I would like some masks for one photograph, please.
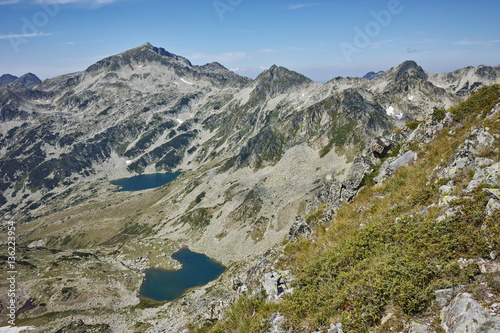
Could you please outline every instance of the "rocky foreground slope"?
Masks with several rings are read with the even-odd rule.
[[[369,161],[380,149],[380,143],[392,143],[392,147],[361,181],[364,186],[350,203],[338,205],[345,184],[326,182],[318,197],[322,205],[303,220],[297,221],[291,229],[287,240],[258,259],[253,267],[232,281],[238,301],[216,320],[201,320],[194,325],[196,332],[386,332],[500,332],[500,266],[498,260],[500,241],[500,145],[500,84],[481,90],[468,100],[446,113],[436,109],[424,122],[409,123],[403,140],[393,141],[394,137],[380,137],[373,141],[373,155],[364,156],[364,161]]]
[[[234,276],[246,272],[254,265],[253,260],[289,236],[291,226],[295,234],[312,229],[309,223],[299,221],[319,208],[327,208],[322,220],[327,220],[344,204],[352,200],[367,180],[384,182],[398,167],[421,157],[410,153],[397,157],[396,149],[412,135],[411,126],[463,100],[478,88],[500,81],[500,68],[484,66],[465,68],[452,73],[434,74],[426,72],[414,62],[408,61],[369,80],[358,78],[336,78],[321,85],[283,67],[273,66],[254,80],[239,76],[216,63],[196,67],[186,59],[147,44],[105,59],[83,71],[46,80],[33,86],[0,86],[0,206],[4,231],[9,220],[16,224],[20,275],[18,309],[31,297],[38,307],[18,315],[26,324],[38,327],[38,331],[73,330],[84,327],[120,332],[175,331],[185,329],[187,323],[205,320],[207,308],[219,313],[234,297],[229,287]],[[229,270],[217,281],[188,293],[183,298],[165,305],[139,301],[138,292],[145,267],[172,268],[178,266],[169,256],[183,245],[206,254],[226,265]],[[177,180],[161,188],[138,192],[114,192],[110,180],[135,174],[183,170]],[[3,294],[0,298],[4,307],[0,314],[4,319],[6,299]],[[381,163],[377,179],[370,171]]]

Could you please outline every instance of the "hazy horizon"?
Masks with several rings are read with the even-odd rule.
[[[30,71],[43,79],[82,70],[105,57],[120,53],[147,42],[187,58],[196,66],[216,61],[239,74],[254,78],[265,69],[275,64],[300,73],[320,83],[339,76],[360,77],[371,71],[386,70],[407,60],[414,60],[427,71],[438,73],[452,71],[463,67],[480,65],[497,66],[500,52],[500,23],[496,18],[500,5],[497,1],[482,1],[474,3],[458,0],[451,5],[443,2],[400,0],[342,2],[338,1],[305,2],[280,0],[274,2],[235,0],[216,0],[202,3],[190,0],[0,0],[0,74],[22,75]]]

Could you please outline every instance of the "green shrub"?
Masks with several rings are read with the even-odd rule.
[[[141,299],[139,304],[135,307],[142,310],[149,308],[155,308],[161,306],[165,304],[165,302],[161,302],[143,298],[144,299]]]
[[[409,129],[414,130],[422,123],[423,123],[423,121],[415,120],[411,121],[409,121],[404,124],[409,128]]]
[[[469,116],[473,116],[485,111],[488,112],[499,102],[500,94],[500,84],[496,84],[490,86],[484,87],[477,91],[472,94],[470,98],[466,101],[450,109],[451,114],[452,113],[454,120],[458,121],[462,121]]]

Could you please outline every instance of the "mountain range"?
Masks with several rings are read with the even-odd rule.
[[[198,67],[187,59],[147,43],[138,47],[101,60],[85,70],[41,81],[31,73],[18,78],[7,74],[0,77],[0,214],[3,220],[15,220],[20,229],[19,243],[26,247],[44,249],[37,259],[46,264],[54,262],[49,251],[90,250],[94,253],[107,253],[105,268],[119,275],[113,265],[144,269],[146,264],[169,269],[172,265],[167,256],[184,244],[233,268],[264,253],[283,240],[296,220],[314,211],[322,202],[317,198],[327,183],[338,182],[343,202],[349,202],[362,186],[361,179],[409,135],[408,124],[422,122],[437,110],[444,110],[463,101],[479,88],[500,82],[500,67],[483,66],[462,68],[449,73],[429,73],[413,61],[407,61],[386,71],[369,73],[364,77],[337,77],[323,83],[315,82],[299,73],[274,65],[254,79],[241,76],[214,62]],[[140,192],[115,192],[109,181],[134,175],[181,171],[178,180],[158,189]],[[121,306],[133,304],[136,298],[129,295],[142,276],[135,275],[116,289],[124,292],[115,302]],[[57,300],[49,312],[66,311],[84,305],[84,297],[71,304]],[[95,287],[106,307],[113,302],[103,283]],[[147,257],[152,248],[161,248],[165,256],[144,262],[136,259]],[[26,293],[52,297],[50,293],[30,283]],[[68,279],[51,283],[54,289],[67,287]]]

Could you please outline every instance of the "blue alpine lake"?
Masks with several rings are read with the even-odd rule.
[[[204,285],[216,279],[225,271],[225,267],[214,261],[205,255],[193,252],[187,248],[183,248],[172,255],[172,258],[178,261],[182,264],[182,269],[173,271],[169,270],[149,269],[145,270],[146,276],[141,286],[140,291],[140,296],[157,301],[170,301],[179,297],[187,290],[191,288]]]
[[[135,176],[128,178],[120,179],[111,181],[111,185],[115,185],[121,187],[116,191],[138,191],[147,189],[156,188],[166,184],[176,179],[181,173],[179,171],[174,173],[163,173],[147,174]]]

